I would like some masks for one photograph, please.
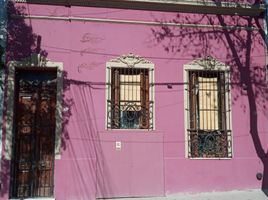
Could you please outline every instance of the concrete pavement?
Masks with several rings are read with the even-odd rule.
[[[193,193],[183,193],[175,194],[164,197],[158,197],[138,198],[113,198],[109,200],[268,200],[268,196],[266,196],[262,190],[258,189],[250,189],[248,190],[239,190],[224,192],[220,192],[200,193],[191,194]],[[109,199],[104,199],[107,200]]]

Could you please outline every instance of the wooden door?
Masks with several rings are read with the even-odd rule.
[[[12,191],[11,196],[20,198],[23,197],[46,197],[53,196],[53,178],[54,156],[55,134],[55,117],[57,84],[56,71],[36,71],[22,70],[16,72],[16,82],[15,89],[16,93],[15,98],[15,128],[14,143],[12,175],[12,180],[11,184]]]

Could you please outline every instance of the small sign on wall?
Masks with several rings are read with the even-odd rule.
[[[116,141],[116,150],[121,150],[121,141]]]

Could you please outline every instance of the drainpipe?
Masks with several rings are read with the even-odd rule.
[[[0,47],[2,50],[2,56],[0,56],[1,61],[0,72],[0,162],[2,159],[2,137],[3,119],[3,106],[4,100],[3,102],[4,92],[5,85],[4,84],[5,72],[4,68],[5,58],[6,37],[7,19],[7,1],[9,0],[0,0]],[[0,182],[0,188],[1,190],[2,183],[1,179]],[[1,164],[0,166],[0,172],[1,170]]]

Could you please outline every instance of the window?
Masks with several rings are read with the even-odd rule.
[[[153,65],[147,61],[139,57],[132,54],[127,55],[129,56],[124,56],[117,59],[118,63],[114,60],[107,63],[108,84],[107,105],[107,129],[153,129],[153,86],[152,81],[153,69]]]
[[[186,69],[186,74],[188,82],[186,91],[188,100],[187,107],[188,117],[187,128],[188,150],[188,157],[197,158],[226,158],[231,157],[231,141],[230,118],[230,108],[229,97],[228,70],[221,68],[215,68],[215,64],[211,67],[205,63],[205,67],[200,66],[195,69],[193,66]]]

